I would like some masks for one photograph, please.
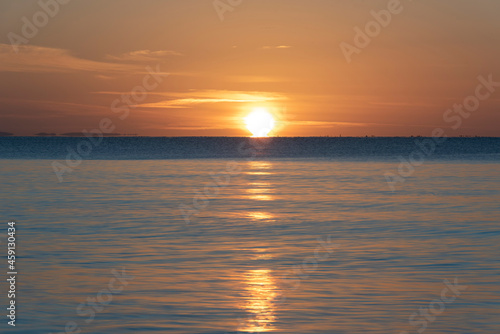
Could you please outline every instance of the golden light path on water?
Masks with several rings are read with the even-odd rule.
[[[248,314],[248,316],[239,330],[245,332],[263,332],[272,331],[274,328],[273,324],[276,319],[275,314],[275,300],[277,296],[277,287],[275,279],[272,275],[270,270],[266,269],[256,269],[246,273],[244,278],[246,283],[246,288],[247,299],[243,307]]]
[[[254,269],[246,272],[243,279],[245,286],[245,301],[242,307],[246,312],[247,316],[244,321],[240,324],[239,331],[244,332],[263,332],[274,331],[274,327],[276,307],[275,302],[278,292],[276,281],[272,274],[271,269]],[[275,199],[272,195],[273,191],[271,182],[256,181],[249,182],[246,191],[248,199],[255,201],[269,201]],[[255,178],[272,175],[272,163],[263,161],[250,161],[248,164],[249,170],[246,174]],[[264,223],[273,220],[274,216],[270,212],[252,210],[248,212],[248,218],[255,223]],[[258,249],[257,259],[263,259],[270,256],[267,246]]]

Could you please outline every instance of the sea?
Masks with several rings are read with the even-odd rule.
[[[247,333],[345,334],[362,333],[454,333],[500,334],[500,138],[380,138],[376,137],[252,138],[209,137],[161,138],[135,137],[89,137],[1,137],[0,144],[0,251],[2,279],[0,285],[0,333],[45,334],[54,333],[114,333],[224,334]],[[14,249],[16,258],[8,263],[8,249]]]

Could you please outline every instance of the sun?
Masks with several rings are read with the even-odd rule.
[[[264,108],[256,108],[247,116],[244,119],[247,128],[253,135],[253,137],[268,137],[268,135],[273,129],[275,125],[275,121],[273,115]]]

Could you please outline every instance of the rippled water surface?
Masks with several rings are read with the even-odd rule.
[[[398,167],[394,161],[335,161],[306,159],[253,161],[239,160],[236,164],[222,160],[85,161],[61,183],[57,182],[49,160],[1,160],[0,164],[2,220],[16,219],[18,229],[19,266],[18,323],[14,331],[1,324],[1,332],[36,333],[109,333],[241,333],[247,332],[306,333],[414,333],[425,328],[425,333],[500,333],[500,163],[492,161],[430,161],[422,165],[394,192],[389,189],[383,174]],[[110,281],[123,289],[110,294]],[[1,303],[6,306],[4,282]]]

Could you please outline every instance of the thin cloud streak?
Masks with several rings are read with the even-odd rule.
[[[71,55],[69,51],[61,49],[27,45],[28,46],[19,46],[19,52],[15,53],[11,46],[6,44],[0,44],[0,72],[45,73],[60,73],[83,72],[114,73],[112,72],[133,72],[142,71],[143,69],[137,65],[123,64],[118,64],[94,61],[80,58]]]
[[[106,57],[107,59],[115,61],[130,62],[145,62],[158,61],[165,60],[165,58],[173,56],[182,56],[182,54],[178,52],[174,51],[166,50],[159,51],[141,50],[137,50],[139,51],[134,51],[122,54],[118,56],[108,55]]]
[[[170,99],[161,101],[137,105],[137,107],[148,108],[171,108],[175,109],[180,108],[190,108],[195,105],[203,104],[224,103],[251,103],[266,102],[282,100],[287,100],[284,96],[277,94],[262,92],[227,91],[223,90],[204,90],[200,91],[181,92],[163,93],[154,93],[151,95],[159,95],[171,98]],[[94,94],[102,94],[117,95],[126,94],[123,92],[97,92]]]

